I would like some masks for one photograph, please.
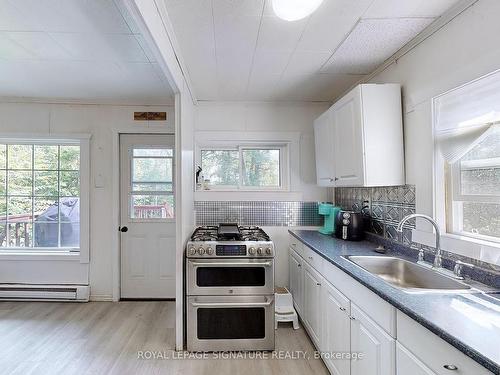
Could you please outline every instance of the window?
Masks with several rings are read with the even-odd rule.
[[[0,248],[19,248],[70,249],[80,248],[80,142],[34,143],[15,142],[11,143],[0,141]]]
[[[281,190],[286,189],[286,157],[287,149],[286,145],[274,146],[253,146],[241,145],[233,148],[202,148],[200,152],[200,162],[202,170],[201,174],[209,188],[213,190],[231,189],[246,190]]]
[[[143,221],[146,220],[169,219],[174,218],[173,172],[173,148],[146,147],[142,146],[141,147],[133,148],[131,162],[131,178],[129,190],[130,190],[130,208],[129,212],[130,218]]]
[[[500,238],[500,125],[494,125],[488,132],[483,140],[479,142],[459,160],[451,165],[448,181],[450,193],[451,222],[453,225],[452,229],[455,233],[488,238],[486,237]]]
[[[500,242],[500,70],[434,98],[434,126],[437,149],[436,157],[436,212],[445,222],[448,233],[496,242]]]

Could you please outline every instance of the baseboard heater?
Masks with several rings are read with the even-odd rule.
[[[68,301],[87,302],[89,301],[90,287],[85,285],[51,285],[29,284],[0,284],[0,301]]]

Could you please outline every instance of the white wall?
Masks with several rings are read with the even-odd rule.
[[[276,200],[281,195],[285,200],[322,201],[328,200],[327,189],[316,186],[313,122],[317,117],[329,107],[329,103],[270,103],[230,102],[199,102],[196,107],[195,128],[195,143],[200,132],[221,131],[228,131],[240,133],[248,137],[251,132],[265,133],[296,132],[300,136],[299,155],[291,155],[292,159],[297,158],[298,162],[291,165],[291,175],[299,177],[292,180],[291,190],[293,194],[281,193],[251,193],[253,194],[224,192],[225,200],[229,199],[234,200],[261,199]],[[221,200],[221,195],[213,192],[204,192],[196,195],[196,200]]]
[[[0,272],[3,276],[1,282],[10,282],[4,277],[16,277],[15,282],[53,282],[80,283],[90,281],[92,298],[109,300],[112,296],[112,240],[118,231],[112,224],[113,191],[112,184],[112,171],[116,166],[112,166],[112,128],[126,132],[141,131],[154,129],[172,133],[174,128],[174,106],[154,107],[128,106],[60,104],[26,103],[4,103],[0,102],[0,134],[53,134],[84,133],[91,134],[90,146],[91,168],[91,181],[81,181],[90,185],[90,279],[88,275],[88,265],[73,261],[49,260],[44,261],[4,259],[0,260]],[[167,111],[167,121],[150,122],[146,121],[133,121],[133,111]],[[94,187],[94,179],[97,174],[102,175],[103,187]]]
[[[433,216],[433,168],[432,97],[500,68],[500,44],[498,40],[500,33],[500,23],[497,18],[500,13],[500,2],[496,0],[480,0],[437,32],[372,79],[373,83],[401,83],[403,92],[406,171],[406,183],[416,185],[416,212]],[[493,263],[496,257],[491,258],[486,248],[478,249],[477,257]],[[420,223],[418,228],[428,231],[433,230],[424,223]]]
[[[299,176],[298,181],[292,185],[292,193],[277,193],[255,192],[251,193],[225,192],[221,194],[214,192],[206,192],[196,193],[196,200],[283,200],[324,201],[329,199],[327,189],[316,186],[313,122],[317,117],[329,107],[329,103],[275,103],[211,102],[199,102],[196,107],[195,130],[195,142],[200,132],[221,131],[227,131],[240,132],[247,135],[252,132],[269,132],[276,133],[297,132],[300,136],[299,156],[297,165],[292,165],[292,168],[298,168],[291,173]],[[276,285],[288,285],[288,231],[289,227],[264,227],[265,231],[270,235],[275,244],[276,252]]]

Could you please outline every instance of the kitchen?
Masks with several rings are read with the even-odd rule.
[[[499,228],[500,216],[498,102],[500,50],[497,45],[499,5],[494,0],[361,0],[285,1],[273,0],[170,0],[4,1],[1,8],[0,191],[0,306],[4,373],[105,373],[204,372],[386,374],[499,374]]]

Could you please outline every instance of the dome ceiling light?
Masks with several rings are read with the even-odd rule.
[[[289,21],[294,21],[302,19],[308,16],[314,12],[321,4],[324,0],[272,0],[273,9],[275,13],[279,18]]]

